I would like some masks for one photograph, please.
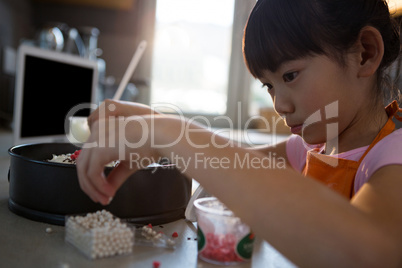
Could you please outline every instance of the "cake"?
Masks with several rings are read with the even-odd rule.
[[[77,150],[73,153],[61,154],[59,155],[53,154],[51,159],[46,160],[47,162],[51,162],[69,164],[76,164],[76,161],[81,151],[82,150]],[[107,165],[105,166],[110,167],[115,167],[118,163],[118,161],[113,161]]]

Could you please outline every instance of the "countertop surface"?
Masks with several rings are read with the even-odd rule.
[[[176,249],[157,248],[135,245],[132,254],[121,256],[93,260],[89,259],[74,247],[65,241],[65,227],[30,220],[16,215],[8,210],[8,184],[7,175],[9,164],[8,148],[12,145],[11,133],[0,129],[0,250],[0,267],[58,267],[62,268],[85,267],[147,267],[152,268],[155,261],[160,262],[160,268],[175,267],[195,267],[199,268],[210,267],[220,267],[197,259],[197,229],[196,224],[185,220],[180,220],[155,227],[167,234],[176,232],[180,235],[176,240]],[[257,237],[251,262],[230,267],[256,267],[260,268],[279,267],[295,267],[266,242],[261,240]],[[46,228],[51,228],[51,232],[47,232]]]

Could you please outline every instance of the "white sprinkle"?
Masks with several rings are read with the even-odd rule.
[[[133,240],[133,232],[126,224],[122,224],[118,218],[116,218],[109,212],[102,210],[95,213],[88,213],[85,217],[81,217],[79,221],[77,217],[70,217],[66,224],[66,239],[69,241],[79,249],[88,255],[92,259],[124,254],[132,252]]]

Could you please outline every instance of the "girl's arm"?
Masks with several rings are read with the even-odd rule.
[[[286,163],[286,166],[290,167],[290,163],[288,162],[288,158],[286,150],[287,141],[283,141],[273,145],[264,145],[255,147],[251,147],[247,148],[248,150],[262,155],[267,156],[273,159],[279,160],[280,159],[284,159]]]
[[[113,117],[126,117],[134,115],[160,114],[150,107],[150,106],[139,103],[127,101],[115,100],[110,99],[106,99],[88,118],[88,125],[91,126],[95,122],[101,119]]]
[[[116,158],[125,150],[124,155],[128,160],[130,153],[135,152],[145,157],[156,157],[176,155],[189,162],[185,174],[190,178],[195,178],[210,193],[216,196],[241,218],[252,227],[255,233],[266,240],[291,260],[301,267],[397,267],[401,265],[402,239],[402,196],[398,190],[402,188],[402,180],[397,178],[402,171],[402,166],[390,166],[379,169],[351,202],[315,180],[306,178],[287,166],[264,167],[264,153],[234,146],[225,146],[229,141],[212,133],[197,125],[186,122],[175,117],[157,116],[136,118],[124,129],[127,139],[133,144],[144,136],[141,122],[154,125],[153,131],[148,133],[147,140],[141,147],[135,148],[128,146],[104,148],[97,147],[84,149],[80,155],[77,165],[81,187],[93,200],[106,204],[128,176],[136,170],[130,169],[129,160],[122,161],[120,165],[112,171],[107,180],[103,176],[103,166]],[[108,133],[106,138],[118,142],[119,135],[115,133]],[[230,167],[217,165],[216,159],[229,163]],[[93,127],[90,141],[96,141],[97,133]],[[95,128],[100,126],[95,122]]]
[[[366,267],[395,267],[401,265],[402,242],[402,196],[399,189],[402,189],[402,180],[398,178],[398,170],[402,173],[402,166],[388,167],[373,176],[373,181],[360,191],[352,203],[315,180],[306,178],[289,168],[282,168],[275,166],[268,168],[254,166],[250,163],[258,163],[257,158],[263,163],[265,155],[260,152],[251,152],[243,148],[233,147],[219,149],[212,147],[190,151],[188,142],[182,140],[172,148],[166,148],[161,151],[164,156],[173,151],[187,159],[197,159],[194,154],[201,155],[206,162],[215,157],[226,159],[233,164],[232,168],[218,170],[211,165],[197,166],[194,160],[187,173],[188,176],[197,179],[207,191],[216,196],[252,227],[256,234],[261,236],[300,266],[315,267],[329,266],[340,267],[355,266]],[[207,132],[195,132],[191,137],[192,144],[207,144],[212,136]],[[250,165],[236,166],[239,160],[248,159]],[[373,186],[375,191],[382,191],[379,195],[367,192]],[[389,176],[393,178],[385,184],[379,181]],[[161,136],[162,141],[168,142],[167,136]],[[222,140],[217,144],[225,144],[225,139]],[[361,210],[364,203],[367,210]]]

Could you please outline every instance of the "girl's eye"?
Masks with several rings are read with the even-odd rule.
[[[290,72],[283,75],[283,78],[284,82],[290,82],[292,81],[297,77],[298,73],[299,72],[294,71],[296,72]]]
[[[268,83],[265,83],[261,86],[264,88],[265,86],[268,90],[268,91],[272,89],[274,87],[272,85]]]

